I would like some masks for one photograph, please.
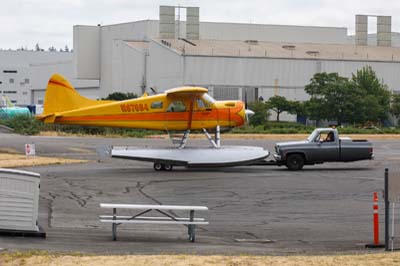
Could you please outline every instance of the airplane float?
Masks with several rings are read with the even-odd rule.
[[[16,116],[23,115],[30,116],[31,114],[28,108],[26,107],[18,107],[13,104],[7,96],[3,95],[2,96],[3,101],[3,105],[4,106],[0,107],[0,118],[10,118]]]
[[[155,171],[165,170],[170,171],[175,166],[198,167],[213,167],[246,165],[268,158],[269,152],[261,147],[237,146],[220,146],[220,130],[229,129],[245,124],[249,115],[254,114],[251,110],[246,110],[243,101],[217,101],[207,94],[208,89],[200,87],[180,87],[167,90],[163,93],[149,96],[145,93],[142,97],[121,101],[114,101],[94,100],[81,96],[65,78],[58,74],[54,74],[49,80],[45,96],[43,113],[36,118],[46,123],[69,124],[88,126],[97,126],[131,128],[172,131],[185,131],[182,137],[178,142],[178,147],[162,149],[143,149],[128,147],[113,147],[111,151],[112,157],[153,162]],[[204,148],[185,148],[191,130],[202,130],[212,147]],[[214,139],[207,130],[216,130]]]

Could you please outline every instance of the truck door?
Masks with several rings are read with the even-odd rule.
[[[320,162],[338,161],[339,159],[339,141],[335,135],[333,131],[321,131],[319,135],[314,139],[313,150],[314,151],[311,151],[312,156],[311,160],[315,162],[322,161]]]

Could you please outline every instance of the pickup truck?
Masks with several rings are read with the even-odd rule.
[[[374,158],[372,144],[366,140],[352,140],[349,138],[340,138],[337,129],[329,128],[318,128],[313,131],[305,141],[297,141],[276,143],[274,157],[278,165],[285,165],[290,170],[301,170],[304,165],[309,165],[318,164],[326,162],[348,162],[362,160],[369,160]]]

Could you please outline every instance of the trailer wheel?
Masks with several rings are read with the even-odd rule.
[[[173,169],[173,165],[169,164],[165,164],[164,166],[164,170],[168,171],[172,171]]]
[[[154,163],[153,167],[155,171],[160,171],[165,170],[165,165],[164,165],[160,163]]]
[[[294,171],[300,170],[303,168],[304,164],[304,158],[302,155],[298,154],[292,154],[288,156],[286,161],[286,165],[289,170]]]

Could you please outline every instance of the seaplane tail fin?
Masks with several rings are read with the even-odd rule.
[[[53,74],[50,79],[47,86],[44,100],[43,113],[39,116],[37,118],[51,123],[54,118],[58,116],[63,112],[69,111],[77,109],[106,103],[111,101],[102,101],[92,100],[82,96],[75,90],[71,83],[66,80],[62,75],[58,74]]]

